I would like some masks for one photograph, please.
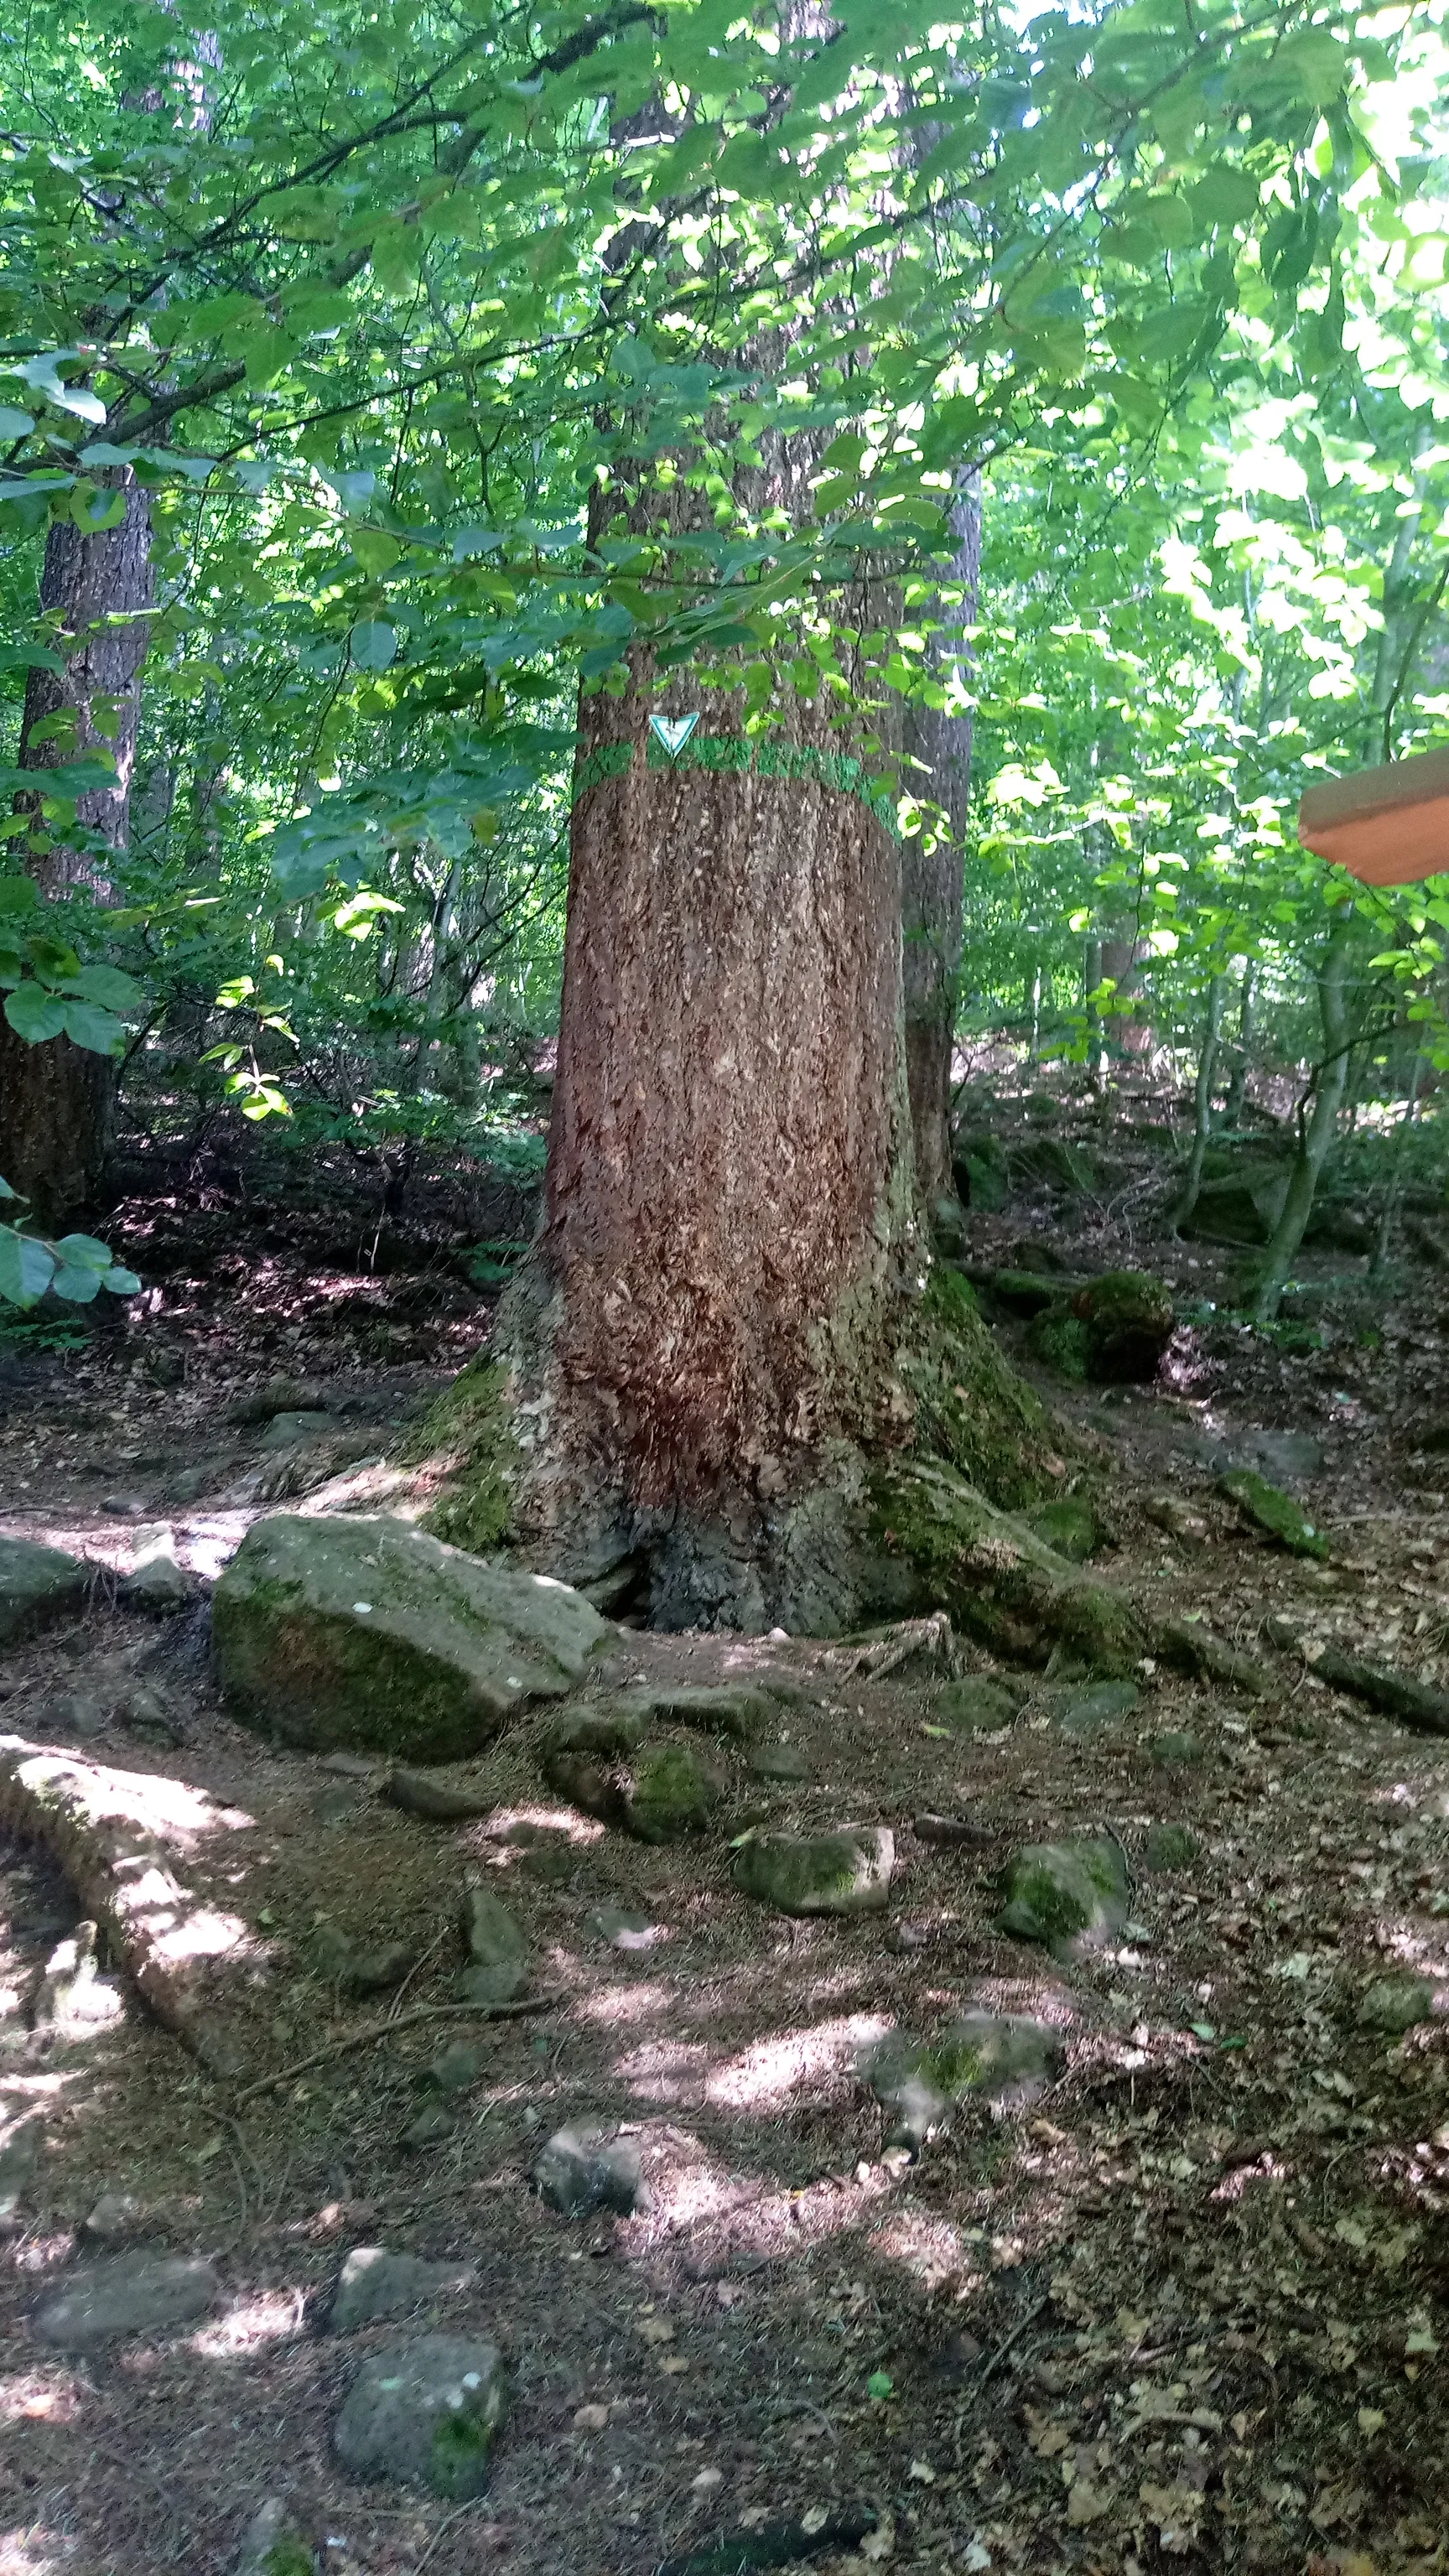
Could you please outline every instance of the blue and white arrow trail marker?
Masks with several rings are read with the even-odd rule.
[[[655,714],[650,717],[651,729],[672,761],[676,759],[689,740],[699,721],[698,710],[682,716],[672,718]]]

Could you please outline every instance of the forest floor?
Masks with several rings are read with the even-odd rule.
[[[1095,1568],[1163,1611],[1196,1612],[1271,1668],[1270,1695],[1251,1699],[1144,1668],[1134,1709],[1074,1733],[1040,1696],[1000,1734],[970,1741],[939,1728],[930,1662],[871,1679],[850,1650],[819,1641],[621,1633],[620,1673],[782,1681],[806,1778],[768,1787],[772,1823],[889,1825],[897,1862],[886,1914],[786,1922],[734,1891],[722,1840],[650,1848],[587,1820],[541,1789],[531,1721],[465,1771],[492,1803],[465,1825],[426,1824],[378,1799],[377,1778],[263,1744],[224,1713],[210,1677],[203,1605],[161,1621],[120,1603],[113,1582],[158,1524],[209,1578],[259,1509],[388,1501],[402,1433],[487,1329],[448,1244],[519,1229],[442,1173],[382,1245],[346,1178],[312,1166],[297,1186],[200,1170],[141,1172],[111,1231],[148,1293],[103,1330],[26,1325],[1,1356],[0,1529],[82,1548],[100,1569],[85,1615],[8,1655],[0,1727],[147,1779],[190,1874],[255,1927],[260,1968],[239,2069],[214,2080],[108,1975],[47,2025],[45,1972],[78,1920],[66,1882],[36,1851],[0,1842],[0,2112],[16,2147],[0,2289],[0,2569],[4,2576],[229,2576],[262,2500],[280,2495],[329,2576],[646,2575],[663,2561],[714,2576],[807,2554],[821,2571],[1265,2569],[1295,2576],[1426,2576],[1449,2565],[1449,1744],[1407,1735],[1326,1688],[1267,1621],[1439,1679],[1449,1638],[1449,1461],[1434,1488],[1434,1435],[1449,1419],[1443,1283],[1423,1264],[1370,1299],[1359,1264],[1337,1259],[1322,1348],[1295,1352],[1204,1311],[1150,1390],[1042,1389],[1071,1425],[1110,1545]],[[420,2319],[501,2344],[515,2391],[487,2497],[456,2507],[347,2477],[330,2434],[358,2361],[399,2330],[324,2331],[340,2260],[359,2244],[441,2259],[460,2275]],[[860,2060],[891,2028],[929,2035],[978,2000],[1055,2024],[1065,2069],[1040,2099],[1001,2119],[966,2111],[915,2160],[887,2147]],[[1160,1157],[1121,1104],[1113,1191],[1073,1200],[1028,1191],[970,1226],[973,1262],[1047,1243],[1073,1267],[1151,1266],[1207,1305],[1230,1257],[1162,1237]],[[486,2068],[437,2142],[405,2148],[440,2029],[405,2016],[448,1992],[466,1867],[484,1870],[529,1932],[540,2010],[485,2026]],[[116,2243],[213,2262],[222,2295],[201,2320],[76,2359],[37,2340],[32,2314],[97,2247],[85,2224],[104,2194],[130,2199]],[[996,1873],[1013,1847],[1084,1830],[1115,1835],[1132,1864],[1131,1920],[1109,1948],[1062,1965],[997,1931]],[[530,2187],[538,2147],[560,2123],[590,2118],[633,2133],[650,2189],[637,2215],[561,2218]],[[394,2003],[347,2004],[309,1962],[319,1915],[358,1937],[406,1940],[421,1965]],[[1294,1487],[1331,1540],[1326,1565],[1288,1556],[1248,1529],[1215,1480],[1240,1456]],[[235,1414],[282,1367],[335,1418],[306,1471]],[[1409,1968],[1439,1987],[1434,2015],[1400,2038],[1360,2020],[1372,1981]],[[243,2102],[240,2092],[394,2009],[399,2029]],[[1197,1857],[1175,1872],[1145,1867],[1144,1838],[1164,1821],[1190,1827]],[[977,1832],[955,1847],[920,1838],[916,1817],[962,1813]],[[1202,1523],[1174,1539],[1147,1508],[1167,1494]],[[150,1689],[117,1698],[118,1659]]]

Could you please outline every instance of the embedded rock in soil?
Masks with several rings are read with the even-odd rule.
[[[233,2576],[313,2576],[316,2554],[302,2538],[283,2498],[269,2498],[263,2503],[248,2526]]]
[[[999,1918],[999,1929],[1015,1938],[1046,1944],[1057,1956],[1070,1956],[1079,1948],[1096,1946],[1121,1930],[1127,1914],[1127,1878],[1122,1856],[1116,1845],[1105,1838],[1080,1837],[1066,1842],[1023,1847],[1011,1856],[1004,1875],[1007,1901]]]
[[[452,2112],[439,2103],[427,2107],[416,2116],[401,2133],[399,2144],[406,2153],[414,2154],[441,2143],[453,2135],[454,2123]]]
[[[149,1613],[166,1614],[186,1608],[198,1597],[199,1582],[178,1560],[174,1532],[167,1526],[150,1537],[135,1556],[131,1568],[119,1581],[117,1598],[125,1604]]]
[[[691,1743],[665,1738],[645,1741],[646,1717],[617,1703],[565,1719],[548,1737],[542,1768],[549,1785],[584,1811],[652,1843],[663,1843],[705,1828],[712,1820],[727,1789],[722,1773]]]
[[[199,2257],[141,2256],[113,2258],[77,2269],[34,2315],[36,2338],[58,2350],[84,2353],[99,2349],[111,2341],[179,2326],[211,2311],[221,2296],[221,2285],[210,2263]]]
[[[1303,1512],[1298,1504],[1251,1469],[1230,1471],[1220,1479],[1220,1489],[1255,1524],[1293,1554],[1323,1560],[1330,1556],[1329,1542]]]
[[[771,1833],[752,1835],[737,1852],[731,1874],[740,1891],[790,1916],[853,1914],[885,1910],[894,1861],[894,1838],[889,1828],[848,1826],[837,1831],[802,1835]]]
[[[1254,1428],[1234,1436],[1231,1443],[1232,1455],[1218,1463],[1231,1467],[1248,1467],[1273,1480],[1308,1481],[1318,1475],[1325,1461],[1322,1444],[1308,1434],[1291,1431]]]
[[[8,1645],[82,1608],[90,1572],[83,1562],[67,1552],[24,1539],[0,1536],[0,1645]]]
[[[1360,2002],[1357,2018],[1358,2026],[1398,2037],[1434,2016],[1435,1988],[1431,1981],[1406,1972],[1390,1974],[1375,1980],[1366,1988]]]
[[[1200,1764],[1204,1757],[1201,1742],[1190,1733],[1168,1729],[1151,1738],[1149,1744],[1150,1758],[1156,1766],[1167,1769],[1192,1767]]]
[[[327,1436],[338,1427],[332,1415],[324,1411],[312,1410],[284,1411],[277,1412],[272,1418],[262,1444],[264,1449],[270,1451],[289,1448]]]
[[[937,1698],[933,1711],[934,1720],[959,1732],[973,1735],[999,1732],[1014,1721],[1029,1694],[1026,1686],[992,1676],[971,1676],[948,1685]]]
[[[364,2362],[351,2387],[334,2430],[334,2446],[343,2464],[359,2478],[386,2478],[426,2488],[450,2501],[464,2501],[486,2490],[494,2441],[507,2409],[508,2387],[500,2353],[495,2345],[466,2336],[434,2334],[387,2346]]]
[[[1027,1516],[1027,1525],[1033,1533],[1056,1553],[1075,1563],[1086,1562],[1097,1545],[1099,1533],[1094,1516],[1087,1504],[1074,1498],[1065,1498],[1047,1504]]]
[[[136,2196],[108,2189],[100,2195],[83,2224],[82,2235],[96,2244],[116,2244],[143,2231],[146,2222],[143,2204]]]
[[[422,2080],[433,2086],[447,2098],[466,2091],[478,2080],[493,2061],[493,2051],[487,2046],[459,2039],[449,2043],[429,2065]]]
[[[491,1793],[435,1778],[403,1766],[393,1766],[380,1793],[390,1803],[408,1813],[430,1821],[456,1822],[487,1814],[497,1802]]]
[[[1174,1317],[1171,1293],[1161,1281],[1143,1272],[1108,1272],[1082,1286],[1069,1300],[1060,1300],[1039,1317],[1032,1330],[1032,1349],[1067,1376],[1102,1383],[1141,1382],[1154,1377],[1172,1334]]]
[[[385,1516],[307,1518],[282,1514],[254,1523],[214,1590],[214,1638],[218,1672],[228,1701],[247,1723],[308,1750],[368,1746],[426,1761],[460,1757],[490,1740],[528,1701],[565,1697],[613,1632],[583,1598],[551,1578],[499,1570],[447,1546],[404,1521]]]
[[[744,1685],[662,1685],[629,1692],[620,1705],[640,1712],[648,1720],[674,1722],[748,1742],[780,1713],[766,1691]]]
[[[340,1985],[347,1993],[360,1994],[382,1991],[401,1983],[416,1962],[417,1951],[405,1942],[382,1943],[369,1946],[359,1945],[334,1925],[323,1922],[313,1936],[313,1952],[320,1972]]]
[[[981,2012],[965,2016],[928,2043],[894,2032],[870,2051],[864,2070],[885,2119],[884,2145],[905,2144],[917,2152],[932,2131],[945,2124],[954,2105],[968,2094],[981,2099],[997,2117],[1035,2102],[1060,2070],[1065,2050],[1060,2034],[1049,2026],[1024,2017]]]
[[[521,1994],[529,1981],[530,1963],[527,1939],[511,1912],[491,1890],[482,1884],[470,1884],[464,1891],[462,1906],[462,1930],[471,1965],[465,1973],[468,2001],[503,2004]]]
[[[648,1950],[656,1945],[665,1929],[648,1915],[604,1904],[590,1916],[590,1926],[610,1947],[626,1953]]]
[[[334,2334],[348,2333],[367,2323],[402,2315],[450,2291],[465,2287],[472,2277],[472,2266],[430,2261],[376,2247],[353,2248],[343,2262],[328,2314],[327,2330]]]
[[[787,1738],[757,1749],[750,1763],[751,1774],[756,1778],[783,1783],[804,1783],[812,1778],[812,1766],[801,1748]]]
[[[534,2185],[548,2205],[565,2217],[580,2217],[602,2207],[627,2216],[639,2206],[643,2187],[639,2150],[631,2139],[610,2138],[606,2129],[575,2124],[560,2129],[547,2141],[534,2168]]]
[[[17,2124],[0,2150],[0,2234],[8,2234],[15,2229],[22,2201],[34,2177],[42,2134],[43,2121],[37,2116]]]
[[[1174,1872],[1188,1869],[1197,1856],[1198,1848],[1197,1838],[1187,1826],[1171,1822],[1158,1822],[1149,1829],[1143,1844],[1142,1859],[1145,1868],[1153,1872]]]
[[[1123,1680],[1079,1687],[1065,1686],[1057,1693],[1037,1695],[1047,1700],[1059,1729],[1070,1733],[1083,1733],[1132,1712],[1139,1703],[1140,1693],[1136,1685]]]

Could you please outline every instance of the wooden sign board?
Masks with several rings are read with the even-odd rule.
[[[1449,750],[1441,750],[1350,775],[1308,790],[1301,801],[1298,829],[1302,845],[1373,885],[1405,884],[1449,868]]]

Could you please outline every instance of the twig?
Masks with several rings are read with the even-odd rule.
[[[476,2510],[486,2499],[480,2495],[469,2499],[447,2516],[412,2571],[412,2576],[421,2576],[421,2572],[432,2558],[449,2530],[467,2514]]]
[[[421,2006],[393,2019],[384,2019],[253,2083],[235,2097],[234,2109],[238,2111],[254,2099],[303,2074],[377,2040],[426,2022],[469,2015],[490,2019],[512,2018],[548,2010],[562,1999],[557,1993],[514,2002],[490,2005],[458,2004]]]
[[[397,1989],[388,2018],[394,2022],[399,2018],[399,2010],[402,1999],[409,1987],[440,1948],[447,1936],[446,1931],[440,1931],[433,1941],[416,1960]]]

